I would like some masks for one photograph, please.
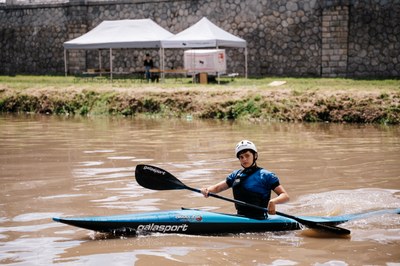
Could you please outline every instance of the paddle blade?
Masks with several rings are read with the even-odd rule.
[[[309,228],[316,230],[318,230],[335,234],[340,235],[347,235],[351,234],[351,231],[347,229],[324,223],[321,223],[303,219],[298,217],[283,213],[277,211],[276,214],[295,220],[300,223]]]
[[[305,226],[309,226],[307,227],[317,230],[319,230],[331,233],[338,235],[350,235],[351,233],[351,231],[347,229],[339,227],[326,224],[318,223],[314,224],[309,224]]]
[[[168,172],[160,168],[153,166],[140,164],[136,166],[135,173],[135,177],[137,182],[142,186],[149,189],[158,190],[171,190],[186,189],[187,187],[178,179]]]

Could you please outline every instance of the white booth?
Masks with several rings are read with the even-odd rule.
[[[206,73],[209,75],[217,75],[226,73],[226,55],[224,49],[195,49],[191,50],[184,51],[184,67],[188,72],[189,74]]]

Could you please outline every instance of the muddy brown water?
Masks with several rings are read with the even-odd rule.
[[[153,191],[139,187],[134,178],[135,165],[139,163],[151,164],[166,169],[188,185],[199,188],[219,181],[239,165],[234,156],[234,145],[243,138],[253,140],[259,148],[259,165],[275,172],[291,196],[291,202],[277,207],[279,211],[295,215],[319,215],[328,216],[390,208],[400,208],[400,126],[271,123],[253,124],[243,122],[197,121],[190,118],[181,120],[126,118],[77,118],[34,116],[17,116],[1,115],[0,123],[0,264],[21,265],[280,265],[400,265],[400,215],[388,214],[353,221],[341,225],[353,232],[349,238],[342,238],[323,235],[310,230],[226,235],[222,236],[196,236],[156,234],[131,237],[112,237],[54,222],[50,219],[55,216],[109,215],[175,209],[186,207],[225,212],[236,212],[231,203],[211,198],[206,199],[190,191]],[[221,194],[231,198],[231,190]]]

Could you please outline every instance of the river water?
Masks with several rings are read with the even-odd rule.
[[[276,173],[291,197],[291,202],[278,206],[279,211],[294,215],[317,215],[328,216],[400,207],[400,126],[328,124],[297,124],[275,123],[254,124],[242,122],[232,122],[164,119],[118,118],[114,117],[78,118],[46,116],[17,116],[1,115],[0,123],[0,264],[21,265],[293,265],[400,265],[400,214],[383,214],[341,224],[352,232],[350,237],[327,236],[311,230],[241,234],[218,236],[196,236],[155,234],[130,237],[113,237],[53,222],[51,218],[55,216],[75,216],[110,215],[174,209],[185,207],[232,213],[236,212],[232,203],[212,198],[207,199],[196,193],[187,190],[157,191],[145,189],[137,184],[134,177],[135,166],[139,163],[151,164],[167,170],[189,186],[199,188],[223,180],[230,171],[240,166],[234,155],[234,146],[241,139],[251,139],[259,148],[259,165]],[[231,190],[221,194],[231,198]]]

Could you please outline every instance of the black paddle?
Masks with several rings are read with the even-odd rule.
[[[142,186],[149,189],[158,190],[176,190],[185,189],[193,191],[201,194],[201,190],[187,186],[170,173],[160,168],[153,166],[140,164],[136,166],[135,175],[137,182]],[[305,226],[314,229],[341,235],[349,235],[350,231],[346,229],[334,226],[303,219],[294,216],[279,212],[276,212],[276,214],[292,219]],[[267,209],[256,205],[251,204],[241,201],[229,198],[224,197],[213,193],[209,193],[209,197],[210,196],[227,201],[254,208],[262,210],[266,212],[268,211]]]

